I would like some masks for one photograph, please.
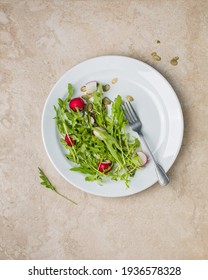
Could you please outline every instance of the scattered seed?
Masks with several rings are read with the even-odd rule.
[[[111,84],[113,84],[117,83],[118,79],[119,78],[113,78],[111,82],[113,83]]]
[[[170,60],[171,65],[176,66],[178,63],[179,57],[177,56],[178,57],[174,57],[174,58]]]
[[[103,86],[103,91],[105,92],[109,90],[110,89],[110,85],[108,84],[104,85]]]
[[[112,103],[112,102],[108,97],[104,97],[102,102],[103,102],[104,105],[108,105]]]
[[[127,101],[132,102],[130,101],[134,101],[134,98],[132,96],[128,95],[129,96],[126,96]]]
[[[93,107],[92,103],[89,103],[87,109],[90,113],[93,109]]]
[[[160,61],[161,59],[161,58],[156,52],[152,52],[154,53],[151,53],[152,58],[157,61]]]
[[[87,91],[86,90],[86,86],[82,86],[80,90],[83,92]]]
[[[89,99],[90,98],[92,97],[92,93],[86,93],[86,95]]]
[[[88,104],[85,104],[84,106],[84,110],[87,111],[88,109]]]
[[[80,96],[85,100],[89,100],[92,96],[92,94],[86,93],[87,94]]]
[[[156,43],[159,44],[161,43],[160,40],[156,40]]]
[[[84,100],[88,100],[90,98],[86,95],[83,95],[81,96]]]

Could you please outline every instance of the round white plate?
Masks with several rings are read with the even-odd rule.
[[[154,155],[165,171],[168,171],[174,162],[177,156],[181,146],[183,135],[183,117],[181,107],[176,95],[173,89],[164,77],[157,71],[145,63],[132,58],[121,56],[101,56],[82,62],[65,73],[53,87],[46,101],[42,117],[42,136],[45,148],[49,158],[56,169],[66,180],[78,188],[86,192],[96,195],[108,197],[118,197],[131,195],[139,192],[151,186],[158,181],[151,158],[143,170],[137,171],[130,184],[130,188],[127,189],[123,181],[107,181],[101,186],[96,182],[87,182],[84,175],[78,172],[74,172],[69,170],[74,164],[67,160],[64,154],[64,150],[59,140],[60,136],[57,130],[54,118],[55,114],[53,106],[57,104],[57,99],[67,97],[67,86],[70,82],[76,90],[74,96],[81,96],[80,88],[88,81],[95,80],[103,84],[107,83],[111,85],[111,90],[105,94],[114,99],[118,94],[125,98],[125,96],[129,95],[133,96],[134,100],[133,104],[140,117],[143,124],[143,132]],[[118,78],[117,84],[111,84],[112,78]],[[146,151],[145,147],[142,142],[143,151]],[[131,132],[137,137],[137,133]]]

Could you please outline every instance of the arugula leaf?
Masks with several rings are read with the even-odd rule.
[[[103,91],[102,84],[99,84],[98,87],[98,91],[94,92],[93,95],[93,107],[94,117],[96,122],[98,126],[106,128],[106,123],[105,119],[107,116],[107,112],[106,107],[103,103]]]
[[[41,168],[38,167],[40,175],[40,179],[42,180],[41,185],[44,185],[45,187],[50,189],[56,193],[72,203],[77,205],[78,204],[64,195],[62,194],[58,191],[56,189],[51,183]]]
[[[68,101],[72,98],[73,94],[73,87],[69,82],[68,84],[68,95],[67,99]]]
[[[118,163],[122,166],[122,162],[120,158],[119,153],[118,151],[122,149],[120,147],[119,145],[114,137],[108,134],[106,130],[102,130],[98,128],[94,128],[94,133],[96,133],[102,141],[104,141],[105,144],[109,151]]]

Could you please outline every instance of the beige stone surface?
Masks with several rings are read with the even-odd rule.
[[[208,124],[207,56],[208,36],[208,1],[204,0],[156,0],[110,1],[88,0],[84,1],[74,0],[0,0],[0,66],[1,73],[0,122],[0,182],[1,186],[0,205],[0,259],[208,259]],[[107,198],[97,197],[83,192],[70,185],[58,174],[48,159],[41,138],[41,115],[45,101],[54,83],[69,69],[86,59],[107,54],[125,55],[139,59],[153,66],[167,78],[174,88],[181,103],[184,115],[185,125],[184,139],[180,153],[175,163],[169,172],[171,183],[166,189],[156,184],[147,190],[130,197],[122,198]],[[51,191],[40,186],[37,166],[41,166],[55,186],[63,193],[78,202],[77,206],[69,203]],[[180,56],[179,63],[175,68],[168,62],[175,56]],[[163,59],[159,62],[152,60],[151,54],[155,50]],[[156,44],[158,38],[162,43]]]

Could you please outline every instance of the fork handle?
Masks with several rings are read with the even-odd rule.
[[[148,151],[152,158],[155,166],[155,170],[158,178],[158,181],[161,186],[165,186],[169,184],[170,181],[167,175],[162,167],[163,166],[160,166],[153,155],[145,138],[143,134],[140,132],[139,134],[143,140],[148,150]]]

